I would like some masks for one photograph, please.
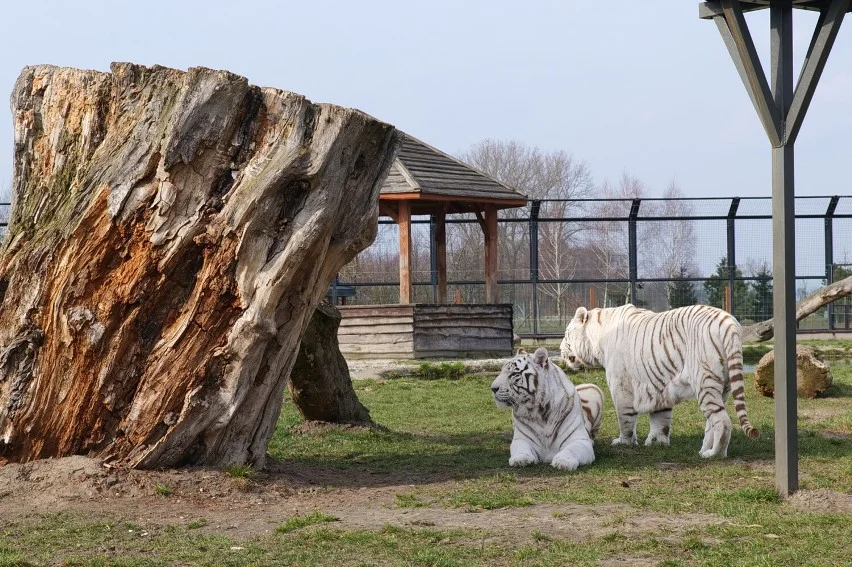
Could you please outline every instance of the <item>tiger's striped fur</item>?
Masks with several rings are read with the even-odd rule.
[[[651,425],[646,445],[657,442],[669,445],[672,406],[685,399],[697,399],[706,419],[705,433],[700,456],[726,455],[732,429],[731,420],[725,408],[727,396],[733,394],[736,413],[744,433],[750,438],[759,437],[759,431],[750,424],[745,408],[741,328],[737,320],[725,311],[709,306],[697,305],[656,313],[629,304],[621,307],[587,310],[581,306],[568,326],[561,347],[562,357],[573,370],[583,367],[604,367],[619,421],[620,435],[612,444],[636,444],[636,414],[649,412]]]
[[[540,462],[549,463],[557,469],[572,470],[594,461],[593,443],[587,431],[580,399],[574,386],[561,369],[549,361],[546,349],[540,348],[532,355],[521,353],[507,362],[491,386],[495,401],[499,407],[511,407],[514,429],[513,439],[510,446],[509,466],[526,466]]]
[[[587,383],[575,385],[575,389],[580,399],[584,422],[587,431],[589,435],[590,439],[594,440],[600,427],[602,421],[604,401],[603,391],[597,385]]]

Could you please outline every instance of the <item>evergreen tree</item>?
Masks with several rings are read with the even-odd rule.
[[[704,283],[704,289],[707,295],[707,304],[725,309],[725,288],[729,286],[727,257],[723,256],[717,265],[716,270]],[[734,303],[732,311],[734,316],[742,322],[746,318],[751,315],[752,295],[750,286],[744,281],[738,279],[734,281],[733,299]],[[742,278],[741,269],[735,268],[735,278]]]
[[[755,279],[752,283],[752,290],[753,304],[751,316],[757,321],[765,321],[773,318],[773,290],[772,275],[768,266],[764,263],[757,271],[754,275]]]
[[[695,294],[694,283],[690,281],[669,281],[667,292],[668,292],[669,308],[675,308],[697,304],[697,299]],[[689,277],[688,271],[685,266],[681,266],[676,277],[681,278],[685,278]]]

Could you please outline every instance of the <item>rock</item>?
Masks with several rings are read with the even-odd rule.
[[[811,348],[805,346],[797,345],[796,349],[797,367],[797,396],[807,398],[814,398],[824,393],[832,383],[833,378],[827,365],[819,359]],[[770,351],[761,358],[754,372],[755,387],[763,396],[774,397],[774,371],[775,355],[774,351]]]
[[[11,100],[14,123],[13,208],[0,262],[0,462],[84,454],[127,466],[144,468],[245,463],[261,469],[303,333],[335,273],[376,238],[379,191],[395,155],[397,130],[357,110],[313,103],[298,94],[250,85],[244,77],[198,67],[187,71],[114,63],[110,73],[44,66],[26,67],[16,82]]]

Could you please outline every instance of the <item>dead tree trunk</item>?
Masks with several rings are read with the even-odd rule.
[[[335,273],[376,237],[379,189],[395,153],[396,130],[358,111],[313,103],[296,94],[249,85],[243,77],[198,67],[185,71],[116,63],[110,74],[42,66],[25,68],[14,87],[14,207],[0,262],[0,401],[0,463],[82,453],[144,468],[242,462],[263,466],[268,439],[276,424],[285,384],[309,319]]]
[[[361,404],[353,389],[347,363],[340,351],[337,334],[341,319],[339,311],[332,305],[322,302],[314,313],[303,337],[299,353],[288,383],[289,390],[294,404],[304,419],[339,423],[362,424],[373,424],[368,409]]]
[[[818,290],[796,304],[796,321],[801,320],[829,303],[846,296],[852,294],[852,276],[826,286]],[[774,337],[773,319],[743,328],[743,342],[765,341]]]

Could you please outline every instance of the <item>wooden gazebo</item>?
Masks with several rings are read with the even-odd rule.
[[[512,349],[512,328],[511,305],[497,304],[498,231],[497,216],[500,209],[524,206],[528,203],[524,195],[449,155],[409,135],[403,135],[402,146],[380,193],[380,214],[391,218],[399,227],[400,302],[396,305],[341,307],[343,318],[339,334],[341,350],[348,357],[401,358],[416,358],[432,356],[507,355]],[[484,236],[485,305],[447,305],[446,234],[446,215],[471,212],[478,220]],[[434,242],[430,243],[436,257],[437,295],[435,304],[413,304],[411,218],[415,215],[431,215],[435,221]]]
[[[380,213],[391,218],[399,225],[400,269],[400,304],[411,304],[412,292],[411,265],[411,215],[434,215],[436,219],[435,248],[437,257],[438,303],[447,303],[446,250],[445,218],[448,213],[474,213],[478,219],[484,235],[486,303],[495,303],[497,299],[497,258],[498,254],[497,223],[497,210],[527,205],[527,199],[515,190],[462,162],[406,134],[398,155],[381,191],[380,200]]]

